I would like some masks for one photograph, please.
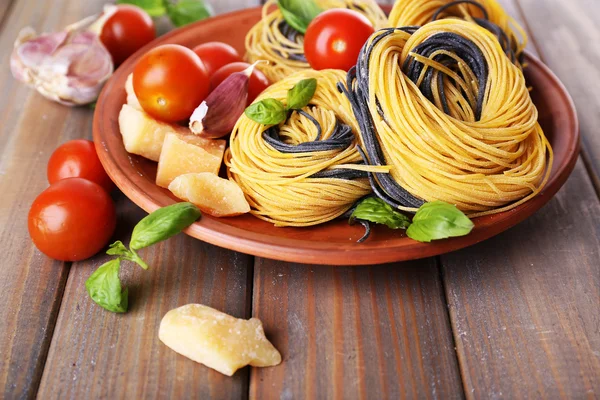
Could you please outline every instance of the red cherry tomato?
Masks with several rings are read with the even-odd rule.
[[[131,5],[118,5],[114,13],[105,22],[100,33],[100,39],[112,56],[115,66],[117,66],[142,47],[156,38],[156,36],[154,24],[152,18],[141,8]]]
[[[255,68],[252,74],[250,75],[248,91],[248,98],[247,105],[251,104],[257,96],[267,88],[270,84],[268,78],[259,70]],[[227,65],[221,68],[211,76],[211,89],[213,90],[228,77],[232,74],[243,71],[251,65],[244,62],[235,62]]]
[[[30,235],[34,243],[41,252],[54,259],[64,261],[78,261],[86,259],[96,254],[106,246],[114,231],[116,224],[116,218],[115,207],[112,200],[105,190],[97,184],[82,178],[69,178],[56,182],[37,197],[31,207],[28,218],[28,226]]]
[[[210,87],[210,82],[208,74],[204,65],[200,59],[191,49],[178,45],[162,45],[151,50],[138,61],[133,73],[133,85],[135,93],[143,109],[154,118],[167,122],[176,122],[188,119],[196,108],[202,103],[209,93]]]
[[[356,64],[361,49],[368,39],[374,32],[374,27],[366,17],[358,12],[346,9],[330,9],[320,14],[312,21],[307,29],[304,40],[304,50],[307,60],[312,68],[316,70],[329,69],[341,69],[347,71]]]
[[[207,69],[209,76],[211,76],[222,67],[228,64],[236,62],[242,62],[242,58],[236,50],[231,46],[225,43],[219,42],[207,42],[196,47],[192,50],[200,57]]]
[[[87,179],[100,185],[109,193],[114,189],[114,185],[104,169],[99,159],[93,141],[80,139],[67,142],[57,148],[50,158],[47,168],[47,177],[50,185],[60,180],[68,178],[77,177]]]

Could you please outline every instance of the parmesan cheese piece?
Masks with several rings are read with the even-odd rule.
[[[225,375],[232,376],[238,369],[248,365],[259,367],[277,366],[281,361],[281,355],[268,340],[265,336],[261,321],[253,317],[249,320],[239,319],[203,305],[195,304],[189,304],[170,311],[162,319],[159,330],[159,339],[166,345],[178,353],[215,370]]]

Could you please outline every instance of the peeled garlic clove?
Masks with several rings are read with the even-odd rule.
[[[245,110],[248,96],[248,92],[249,78],[253,71],[257,63],[255,63],[243,71],[232,74],[213,90],[206,100],[195,110],[190,119],[190,129],[194,134],[209,138],[220,138],[230,133],[238,120]]]
[[[11,70],[14,77],[34,88],[42,95],[52,100],[69,106],[87,104],[96,100],[103,85],[112,74],[113,68],[112,58],[95,33],[77,30],[46,34],[37,36],[34,30],[28,27],[22,30],[15,43],[13,52],[11,56]]]

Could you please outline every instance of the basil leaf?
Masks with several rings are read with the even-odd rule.
[[[254,103],[245,109],[245,115],[249,118],[258,123],[265,125],[276,125],[286,120],[287,114],[286,108],[279,100],[268,98],[258,102]]]
[[[422,242],[429,242],[433,240],[445,239],[451,237],[457,237],[466,235],[470,233],[474,226],[473,222],[463,213],[453,205],[439,201],[424,204],[418,211],[414,217],[412,225],[407,229],[407,235],[414,240]]]
[[[317,85],[317,79],[312,78],[299,81],[292,89],[288,91],[287,98],[288,109],[294,109],[296,110],[301,109],[307,106],[313,97],[316,91]]]
[[[408,217],[392,208],[389,204],[378,198],[370,197],[358,204],[358,205],[350,217],[350,223],[357,219],[385,225],[392,229],[407,229],[410,225],[410,221]]]
[[[306,31],[311,21],[322,11],[321,9],[314,0],[279,0],[278,3],[279,8],[284,18],[289,25],[296,30],[304,34]]]
[[[109,246],[109,248],[106,253],[109,255],[114,255],[118,256],[129,257],[131,253],[125,246],[121,241],[117,241]]]
[[[166,11],[164,0],[117,0],[116,4],[129,4],[134,5],[141,8],[147,12],[151,17],[158,17],[164,15]]]
[[[93,301],[105,309],[112,312],[119,313],[126,313],[128,306],[128,289],[122,290],[121,283],[119,278],[120,264],[120,259],[118,258],[102,265],[86,280],[85,285],[87,291]]]
[[[170,0],[166,2],[166,12],[174,25],[180,27],[209,17],[212,15],[212,9],[202,0],[180,0],[174,1]]]
[[[179,233],[197,220],[201,215],[200,210],[194,205],[190,203],[178,203],[173,205],[162,208],[150,214],[139,222],[134,228],[130,244],[130,248],[135,251],[151,246],[159,242],[166,240]]]

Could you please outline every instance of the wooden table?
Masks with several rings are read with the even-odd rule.
[[[182,235],[142,252],[152,270],[129,269],[124,281],[130,289],[131,309],[125,316],[106,312],[88,299],[83,282],[106,258],[102,256],[74,264],[53,261],[38,252],[29,239],[26,223],[28,209],[35,196],[47,186],[45,170],[48,157],[58,145],[72,138],[91,138],[92,112],[86,108],[71,109],[50,102],[12,79],[7,68],[13,41],[24,24],[42,31],[54,30],[101,10],[103,0],[0,0],[0,235],[0,398],[82,399],[103,398],[345,398],[600,398],[600,68],[600,4],[595,0],[502,0],[509,12],[524,23],[532,39],[530,50],[538,54],[562,79],[577,103],[583,138],[583,153],[571,178],[554,200],[529,220],[489,241],[459,252],[425,260],[366,268],[341,268],[292,264],[257,258],[217,248]],[[157,335],[158,323],[168,310],[187,303],[203,303],[239,317],[260,317],[268,334],[285,360],[276,368],[242,370],[230,379],[178,355],[161,344]],[[118,237],[126,237],[144,213],[121,194],[118,198]],[[258,5],[259,1],[213,0],[218,12]]]

